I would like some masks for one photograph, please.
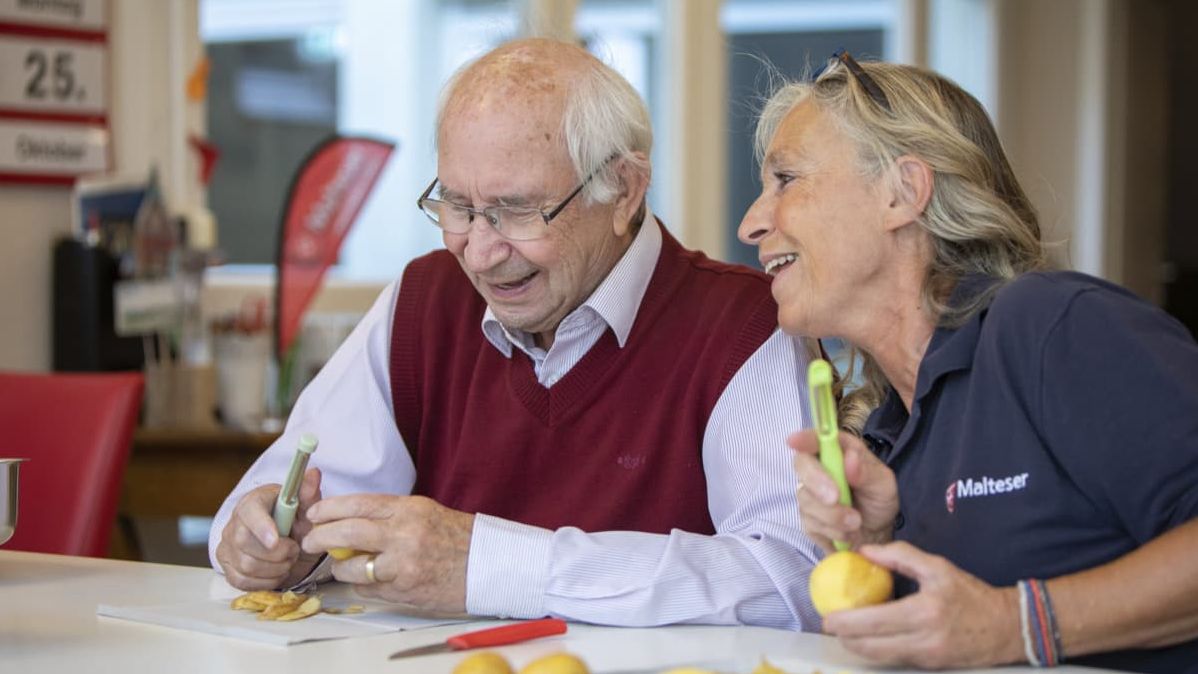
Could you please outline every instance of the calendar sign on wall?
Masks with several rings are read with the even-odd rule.
[[[0,0],[0,182],[25,182],[71,184],[80,175],[103,172],[111,169],[111,142],[109,128],[109,58],[107,6],[105,0]]]
[[[105,80],[107,71],[107,46],[99,44],[0,35],[0,64],[18,64],[15,78],[10,67],[0,78],[0,110],[18,110],[87,115],[103,118],[107,109]]]
[[[85,125],[28,121],[0,120],[0,166],[20,168],[29,173],[53,177],[64,177],[104,171],[107,167],[108,132],[105,128]]]
[[[105,0],[0,0],[0,22],[87,32],[104,32],[107,26],[107,9]]]

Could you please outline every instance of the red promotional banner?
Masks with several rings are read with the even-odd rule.
[[[304,314],[319,289],[327,268],[336,261],[341,245],[384,167],[394,147],[393,143],[365,138],[335,136],[318,145],[304,161],[293,180],[284,214],[279,242],[275,332],[276,353],[281,364],[299,332]]]

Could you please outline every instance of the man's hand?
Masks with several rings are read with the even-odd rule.
[[[866,546],[859,552],[876,563],[918,581],[919,591],[900,600],[875,606],[831,613],[823,619],[824,632],[837,636],[846,648],[882,664],[934,669],[991,666],[1023,661],[1024,655],[1020,627],[1018,591],[1015,587],[996,588],[961,570],[944,558],[924,553],[904,541],[882,546]]]
[[[340,581],[354,583],[359,594],[383,599],[423,613],[461,615],[465,612],[466,570],[474,516],[447,508],[426,497],[374,494],[359,494],[326,498],[306,513],[315,526],[303,542],[304,551],[318,553],[337,547],[346,547],[373,553],[375,584],[368,580],[365,564],[373,555],[361,555],[333,564],[333,574]]]
[[[244,590],[274,589],[295,583],[306,575],[319,559],[319,555],[303,554],[299,544],[312,528],[312,524],[305,515],[306,510],[321,499],[320,485],[321,477],[319,469],[313,468],[306,471],[299,493],[299,508],[289,537],[280,538],[272,513],[281,486],[277,484],[264,485],[244,495],[235,508],[224,530],[216,552],[216,557],[229,583],[235,587]]]
[[[867,543],[879,544],[893,540],[894,522],[900,508],[896,482],[893,472],[873,455],[858,438],[843,432],[838,436],[844,456],[845,476],[853,497],[854,508],[839,504],[839,491],[835,482],[823,467],[818,458],[819,446],[815,430],[805,430],[788,436],[788,443],[795,451],[794,466],[800,486],[797,495],[804,531],[826,551],[832,552],[832,540],[848,541],[854,548]]]

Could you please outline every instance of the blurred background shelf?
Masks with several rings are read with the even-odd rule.
[[[207,525],[225,498],[251,464],[278,436],[273,433],[256,433],[231,430],[142,429],[135,433],[124,480],[110,557],[176,564],[207,565]]]

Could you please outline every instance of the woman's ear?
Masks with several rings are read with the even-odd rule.
[[[648,160],[638,153],[639,163],[634,163],[623,158],[619,159],[616,171],[618,182],[618,194],[615,202],[613,228],[616,235],[622,237],[641,223],[633,223],[632,220],[644,202],[650,177]]]
[[[896,159],[892,170],[891,191],[886,220],[886,229],[896,229],[919,219],[930,201],[934,187],[934,174],[930,166],[923,160],[911,155],[903,155]]]

